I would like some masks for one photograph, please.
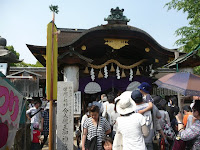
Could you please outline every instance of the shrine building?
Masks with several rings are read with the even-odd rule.
[[[180,53],[175,49],[169,49],[162,46],[152,37],[146,32],[141,29],[128,25],[129,19],[125,16],[123,14],[124,9],[119,9],[118,7],[115,9],[111,9],[111,13],[108,17],[104,19],[108,24],[101,25],[88,29],[81,29],[57,28],[61,31],[58,37],[58,81],[73,81],[75,92],[79,91],[81,94],[81,100],[83,105],[86,106],[90,101],[89,96],[92,94],[97,94],[108,93],[109,91],[122,92],[126,90],[132,90],[137,88],[141,82],[147,82],[151,84],[156,80],[155,76],[156,72],[155,70],[169,63],[180,55],[180,56],[185,53]],[[27,46],[32,53],[43,66],[46,66],[46,46],[28,45]]]

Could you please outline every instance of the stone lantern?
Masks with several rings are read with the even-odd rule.
[[[2,38],[0,35],[0,71],[5,75],[7,75],[8,70],[10,62],[11,63],[16,63],[21,62],[13,52],[9,51],[6,47],[7,42],[5,38]]]

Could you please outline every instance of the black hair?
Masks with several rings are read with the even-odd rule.
[[[117,99],[115,102],[114,111],[117,112],[116,110],[116,106],[120,99]]]
[[[177,106],[178,102],[177,97],[175,96],[173,96],[168,99],[172,101],[172,105],[173,105]]]
[[[38,130],[39,128],[32,127],[34,128],[32,129]]]
[[[107,95],[108,101],[109,103],[113,103],[115,98],[115,93],[113,92],[109,92]]]
[[[96,100],[99,101],[101,100],[101,95],[100,94],[96,96]]]
[[[99,111],[100,111],[98,106],[94,105],[92,105],[89,110],[89,112],[95,112],[99,113]]]
[[[200,116],[200,100],[195,100],[195,103],[193,107],[191,108],[194,110],[198,111],[198,112]]]
[[[184,110],[188,112],[192,112],[192,110],[190,106],[189,105],[185,105],[184,107],[183,105],[183,112]]]
[[[96,95],[94,94],[92,96],[91,94],[90,100],[93,101],[91,102],[96,101]]]
[[[87,106],[86,111],[86,113],[89,112],[90,108],[90,106]]]
[[[157,103],[154,103],[159,110],[166,110],[166,106],[167,102],[165,99],[161,99],[158,103],[158,100]]]
[[[105,143],[108,142],[112,144],[113,144],[113,142],[112,138],[109,137],[105,137],[102,141],[102,145],[103,147]],[[104,150],[104,148],[102,149]]]
[[[158,103],[156,106],[159,110],[165,110],[166,112],[166,108],[162,106],[162,105]]]
[[[161,96],[152,96],[153,100],[155,105],[159,103],[162,98]]]
[[[139,97],[134,99],[132,98],[135,102],[137,104],[143,102],[143,101],[142,97]]]
[[[35,99],[34,104],[40,103],[38,104],[42,104],[41,100],[36,100]]]

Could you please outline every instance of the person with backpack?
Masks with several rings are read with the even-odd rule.
[[[153,119],[151,111],[145,111],[147,112],[143,113],[144,118],[145,116],[145,121],[146,121],[145,123],[149,130],[149,134],[148,136],[144,138],[146,147],[147,147],[147,150],[153,150],[153,142],[152,144],[153,140],[152,142],[154,136],[154,132],[153,125],[154,127],[153,120]],[[138,91],[133,91],[131,96],[132,100],[133,98],[136,104],[136,112],[135,110],[136,114],[139,110],[142,110],[148,107],[149,105],[149,104],[144,102],[142,98],[142,94]],[[135,95],[136,92],[138,96],[137,97],[136,99],[135,97],[136,93]]]
[[[159,98],[159,102],[156,105],[159,110],[160,114],[161,114],[161,118],[159,120],[161,127],[162,128],[167,140],[170,143],[168,144],[167,145],[163,137],[161,137],[160,143],[160,147],[163,147],[163,149],[171,149],[172,145],[173,145],[173,141],[175,136],[175,132],[173,130],[171,126],[171,124],[168,112],[166,110],[166,106],[167,102],[164,98],[163,100],[160,96],[157,96],[157,101]]]
[[[160,125],[159,120],[161,117],[161,115],[158,109],[154,104],[154,99],[151,97],[150,92],[151,88],[150,84],[146,82],[142,82],[140,86],[138,86],[138,88],[140,91],[143,97],[142,97],[144,102],[149,104],[148,105],[148,106],[143,109],[139,110],[138,113],[143,114],[148,111],[151,111],[152,113],[153,122],[154,126],[153,125],[154,131],[155,134],[157,130],[158,132],[159,130],[159,133],[164,137],[165,137],[164,133]],[[168,143],[166,139],[165,138],[165,142]]]

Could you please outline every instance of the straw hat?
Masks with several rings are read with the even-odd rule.
[[[132,100],[131,95],[132,92],[130,91],[126,91],[124,92],[119,96],[116,98],[115,97],[115,102],[118,101],[116,105],[116,109],[119,114],[124,115],[128,114],[134,111],[135,111],[136,107],[136,105],[134,101]]]

